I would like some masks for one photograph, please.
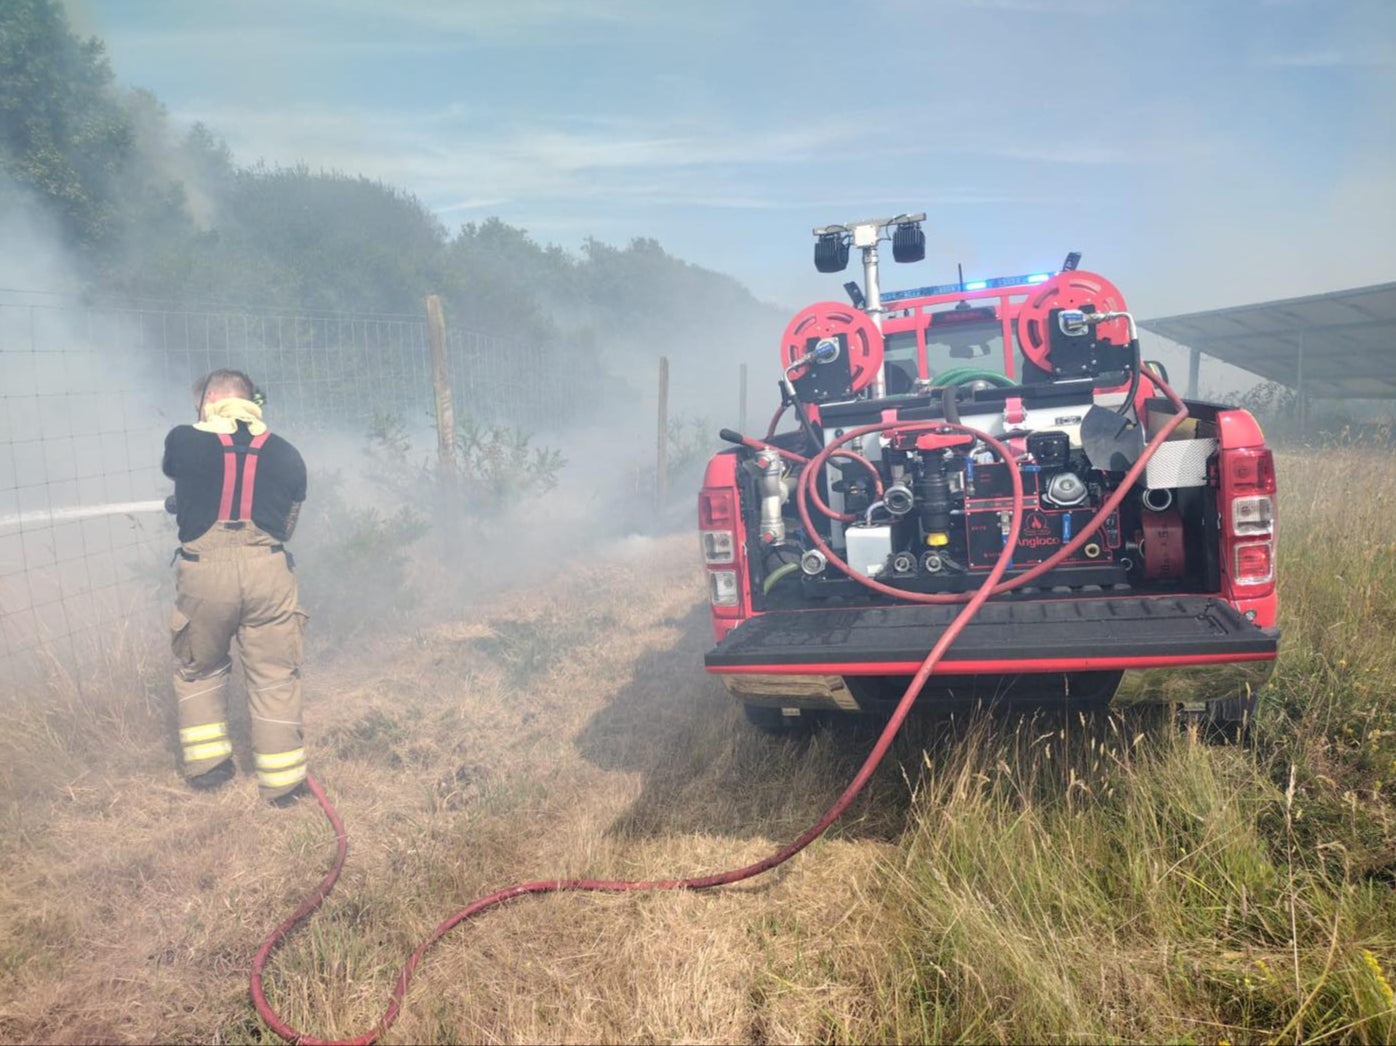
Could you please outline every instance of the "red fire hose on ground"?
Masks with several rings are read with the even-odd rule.
[[[438,925],[415,949],[400,972],[384,1014],[372,1030],[354,1038],[329,1040],[312,1037],[292,1027],[270,1006],[263,988],[263,971],[278,945],[326,899],[336,882],[347,858],[347,836],[342,820],[318,781],[311,775],[307,784],[336,832],[337,853],[332,868],[289,918],[276,928],[257,951],[253,961],[250,987],[253,1004],[268,1027],[285,1040],[310,1046],[343,1046],[372,1043],[391,1026],[401,1009],[414,972],[427,951],[458,924],[500,904],[525,895],[564,892],[617,892],[708,889],[752,878],[785,863],[821,836],[858,796],[886,754],[918,694],[942,656],[990,596],[1017,587],[1045,573],[1080,546],[1100,526],[1141,474],[1152,454],[1187,415],[1184,404],[1168,386],[1155,381],[1177,410],[1155,435],[1112,496],[1078,537],[1033,569],[1001,585],[1018,541],[1023,501],[1021,474],[1012,453],[994,437],[962,425],[939,422],[889,422],[853,430],[824,448],[806,466],[797,491],[797,507],[808,534],[840,570],[874,589],[923,602],[965,602],[964,606],[936,642],[913,677],[877,741],[849,785],[823,815],[800,836],[763,860],[729,871],[694,877],[641,881],[590,879],[546,880],[516,884],[477,899]],[[985,581],[974,593],[935,596],[892,589],[854,571],[827,548],[812,526],[807,505],[815,474],[843,443],[859,436],[892,429],[956,431],[973,436],[992,449],[1008,467],[1013,491],[1012,521],[1004,547]]]

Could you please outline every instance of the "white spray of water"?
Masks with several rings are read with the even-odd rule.
[[[162,500],[124,502],[41,510],[0,517],[0,529],[33,525],[50,526],[58,523],[114,515],[125,515],[151,512],[164,511],[166,503]]]

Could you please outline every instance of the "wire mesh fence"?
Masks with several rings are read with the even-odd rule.
[[[171,486],[160,470],[164,435],[172,425],[194,420],[194,387],[201,376],[220,366],[244,370],[264,389],[277,419],[290,419],[295,434],[329,430],[363,434],[380,415],[392,415],[413,426],[430,423],[435,401],[425,316],[299,312],[222,305],[200,309],[148,304],[79,302],[53,293],[0,291],[0,687],[45,668],[66,670],[109,645],[114,627],[136,618],[147,629],[155,620],[176,535],[161,505]],[[448,325],[446,343],[457,416],[486,424],[529,426],[565,420],[571,401],[548,345],[529,345],[468,331]]]

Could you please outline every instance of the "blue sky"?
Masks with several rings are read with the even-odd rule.
[[[1116,282],[1143,316],[1396,280],[1396,3],[1307,0],[868,0],[849,2],[614,0],[71,0],[76,27],[104,38],[119,80],[154,91],[180,122],[206,121],[244,162],[296,163],[366,174],[414,191],[451,226],[495,215],[572,249],[588,234],[613,243],[651,235],[678,256],[741,278],[761,297],[791,306],[841,293],[810,264],[811,226],[907,210],[928,211],[928,261],[885,273],[888,287],[952,280],[957,260],[970,278],[1054,268],[1069,248]]]

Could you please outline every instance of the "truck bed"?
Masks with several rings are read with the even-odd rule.
[[[1153,667],[1274,659],[1277,649],[1279,630],[1258,628],[1226,601],[1205,594],[1020,600],[987,603],[960,635],[937,668],[937,674],[1079,671]],[[917,605],[769,612],[747,620],[722,639],[704,659],[713,672],[811,673],[869,675],[913,673],[961,607]]]

